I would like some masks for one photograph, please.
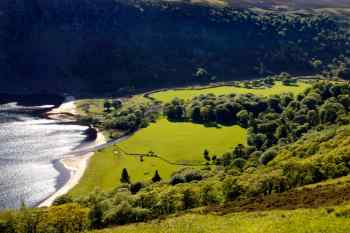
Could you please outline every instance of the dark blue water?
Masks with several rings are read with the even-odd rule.
[[[84,134],[86,127],[82,126],[61,124],[57,121],[39,118],[24,112],[26,107],[21,107],[14,104],[7,104],[5,105],[0,105],[0,209],[9,208],[18,208],[23,201],[29,206],[35,206],[52,194],[63,185],[69,178],[69,174],[62,166],[59,162],[64,156],[83,142],[86,137]]]

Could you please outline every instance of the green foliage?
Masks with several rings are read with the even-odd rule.
[[[122,171],[121,177],[120,180],[121,183],[130,183],[130,177],[126,168],[125,167]]]
[[[260,156],[259,161],[261,164],[265,165],[267,164],[276,157],[277,153],[277,151],[273,149],[270,149],[266,151]]]
[[[90,224],[88,216],[90,210],[82,208],[76,204],[68,204],[66,205],[57,206],[50,208],[44,212],[41,218],[43,219],[38,223],[37,228],[37,233],[73,233],[82,232],[88,229]]]
[[[237,178],[231,177],[229,176],[228,178],[227,176],[223,182],[223,194],[225,198],[226,201],[232,201],[239,197],[242,193],[242,188],[239,184]]]
[[[139,192],[144,186],[145,185],[141,182],[138,182],[134,183],[130,185],[130,192],[133,194],[135,194]]]
[[[74,202],[72,201],[74,200],[70,197],[72,196],[67,195],[63,195],[54,200],[53,205],[56,206],[65,204],[70,203]]]
[[[162,179],[159,174],[158,170],[156,170],[154,176],[152,178],[153,183],[154,182],[158,182],[162,180]]]

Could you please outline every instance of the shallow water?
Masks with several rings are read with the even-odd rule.
[[[64,169],[58,160],[82,143],[86,137],[84,134],[85,126],[60,124],[57,121],[39,118],[23,112],[26,108],[12,104],[7,104],[5,105],[0,105],[0,209],[9,208],[16,208],[20,206],[21,202],[25,202],[27,206],[32,206],[36,205],[52,194],[66,182],[69,178],[69,172]]]

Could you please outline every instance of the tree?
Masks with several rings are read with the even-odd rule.
[[[209,155],[209,152],[206,148],[203,153],[204,157],[205,160],[210,161],[211,159]]]
[[[112,106],[113,105],[109,102],[111,101],[106,100],[104,103],[104,109],[106,112],[110,112],[110,110]]]
[[[201,108],[200,111],[201,119],[205,122],[209,122],[210,120],[210,109],[207,107],[205,106]]]
[[[242,191],[242,187],[239,184],[236,178],[232,177],[229,177],[224,180],[223,189],[223,191],[225,198],[226,201],[232,201],[234,200],[241,195]]]
[[[126,168],[125,167],[122,171],[121,177],[120,180],[122,183],[130,183],[130,178],[128,172]]]
[[[239,144],[237,145],[236,145],[233,151],[233,158],[244,158],[246,155],[246,150],[244,145],[243,144]]]
[[[197,193],[192,189],[191,188],[187,188],[181,193],[183,194],[183,198],[182,202],[183,202],[184,209],[189,209],[197,207],[199,203],[198,202],[199,197],[197,197]]]
[[[174,98],[170,103],[165,105],[164,110],[165,115],[167,116],[169,120],[178,121],[179,121],[183,120],[186,114],[184,103],[184,101],[178,98]]]
[[[91,227],[95,229],[100,229],[103,225],[103,220],[102,222],[103,216],[103,211],[101,205],[98,203],[96,202],[92,204],[92,207],[90,207],[89,218],[91,223]]]
[[[209,74],[206,69],[205,69],[201,67],[200,67],[198,68],[197,69],[195,75],[197,78],[201,78],[202,79],[207,78]]]
[[[141,182],[138,182],[131,184],[130,188],[130,192],[133,194],[135,194],[139,192],[144,186],[145,185]]]
[[[267,164],[276,157],[277,153],[278,152],[274,149],[270,149],[266,151],[260,156],[259,161],[261,164],[265,165]]]
[[[318,60],[313,60],[311,63],[311,64],[315,70],[320,71],[321,67],[322,67],[323,63],[322,61],[317,59]]]
[[[307,114],[308,122],[311,126],[316,126],[319,122],[319,117],[318,112],[314,110],[309,110]]]
[[[47,209],[41,216],[39,224],[38,224],[35,232],[40,233],[58,233],[62,232],[66,233],[85,232],[88,228],[90,224],[89,217],[89,209],[80,207],[78,204],[64,204],[66,205],[55,206]]]
[[[114,109],[120,109],[122,106],[122,101],[118,99],[116,99],[112,101],[112,104],[111,104]]]
[[[280,124],[276,130],[275,135],[276,139],[286,138],[288,135],[288,128],[284,125],[282,124],[281,126]]]
[[[258,149],[261,149],[262,147],[266,142],[268,140],[266,135],[264,134],[259,133],[257,134],[253,133],[249,133],[247,141],[248,141],[248,145],[254,146]]]
[[[335,123],[337,117],[345,112],[344,106],[342,104],[335,102],[331,101],[327,101],[326,103],[321,106],[320,113],[320,118],[323,124],[324,123]]]
[[[191,119],[193,122],[197,122],[198,123],[202,121],[201,115],[200,112],[200,108],[199,106],[196,106],[192,107],[190,114]]]
[[[170,184],[174,186],[175,185],[182,183],[185,183],[186,181],[185,177],[182,175],[175,175],[171,178],[170,183]]]
[[[240,126],[247,127],[249,119],[249,112],[246,110],[241,110],[241,111],[237,113],[237,118],[239,122],[242,125]]]
[[[154,175],[152,179],[153,182],[155,183],[161,181],[162,179],[159,174],[158,171],[159,170],[156,170]]]
[[[341,79],[349,80],[350,78],[350,65],[346,66],[344,65],[339,69],[338,73],[338,77],[343,78]]]

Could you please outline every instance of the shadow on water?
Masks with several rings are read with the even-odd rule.
[[[12,102],[16,102],[19,104],[17,105],[26,106],[32,106],[49,105],[53,105],[56,107],[63,103],[64,99],[65,99],[64,96],[55,94],[42,93],[36,94],[26,94],[22,95],[20,94],[16,94],[0,93],[0,104],[4,104]]]

